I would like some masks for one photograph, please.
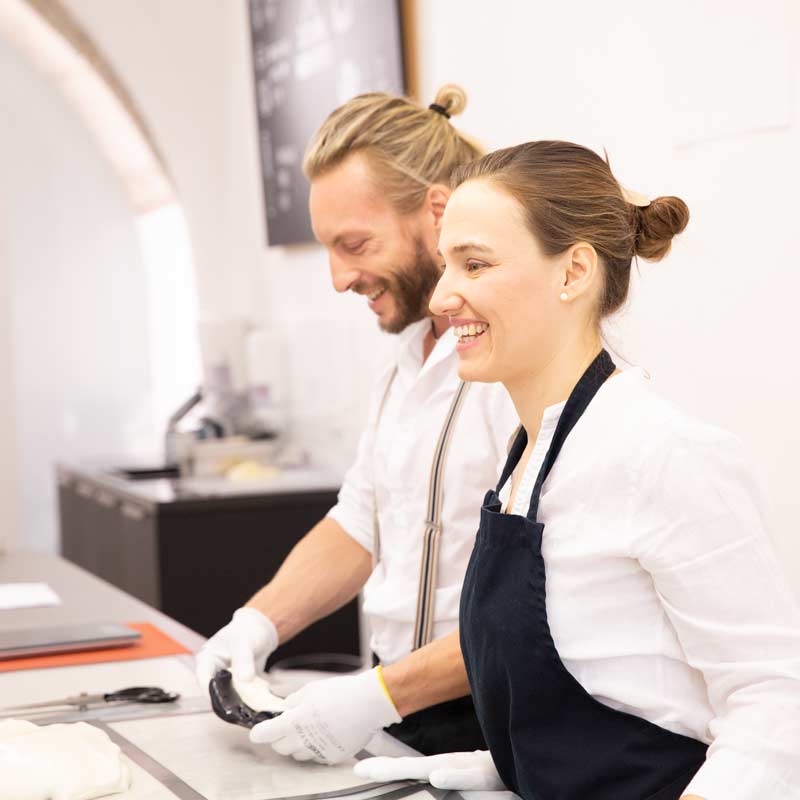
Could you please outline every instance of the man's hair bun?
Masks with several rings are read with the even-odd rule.
[[[460,86],[451,83],[442,85],[437,92],[433,103],[444,109],[451,117],[461,114],[465,109],[467,102],[467,97],[466,93]]]

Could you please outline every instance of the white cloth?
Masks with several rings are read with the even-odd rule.
[[[23,720],[0,720],[0,800],[89,800],[125,791],[130,787],[131,779],[129,767],[122,758],[120,748],[110,740],[105,732],[84,722],[69,724],[56,724],[40,727]]]
[[[652,390],[640,369],[632,368],[609,379],[571,432],[543,488],[538,519],[545,525],[542,547],[547,576],[547,614],[555,645],[567,669],[597,701],[710,744],[707,761],[684,792],[712,800],[751,800],[755,798],[800,798],[800,611],[765,530],[762,502],[737,438],[685,415]],[[513,511],[526,514],[533,484],[553,435],[563,404],[545,411],[542,428],[526,469],[528,493],[517,492]],[[509,481],[500,496],[506,505]]]
[[[408,327],[399,337],[395,374],[376,430],[379,407],[395,365],[391,365],[378,380],[367,424],[360,441],[356,462],[346,475],[336,506],[328,513],[347,533],[372,553],[377,497],[381,559],[364,588],[364,610],[371,628],[371,647],[383,663],[391,663],[410,653],[413,636],[429,478],[434,451],[454,393],[459,385],[455,336],[449,330],[440,337],[423,365],[423,342],[431,322],[425,320]],[[486,491],[494,487],[505,459],[508,440],[520,421],[504,388],[498,384],[472,384],[465,398],[450,444],[443,480],[442,533],[435,601],[434,638],[441,638],[457,628],[461,587],[478,525],[478,510]]]

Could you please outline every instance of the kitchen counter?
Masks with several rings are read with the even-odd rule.
[[[276,796],[272,789],[281,789],[281,797],[336,791],[358,782],[349,765],[330,769],[304,765],[266,751],[257,753],[248,742],[246,730],[221,722],[210,712],[208,698],[194,680],[192,655],[158,658],[0,673],[0,705],[55,698],[82,691],[111,691],[131,685],[160,685],[167,690],[180,692],[181,698],[175,705],[108,707],[99,710],[47,713],[28,712],[30,720],[38,724],[84,720],[102,729],[122,748],[133,774],[131,790],[113,797],[124,800],[262,800]],[[149,621],[192,650],[199,648],[204,638],[163,614],[59,557],[34,552],[16,552],[0,555],[0,582],[47,582],[63,602],[58,606],[0,611],[0,630],[101,621]],[[383,746],[393,753],[393,740],[384,734]]]
[[[61,555],[207,637],[229,621],[231,614],[272,578],[290,551],[336,502],[338,486],[330,472],[311,468],[286,470],[267,480],[234,482],[219,478],[195,478],[161,477],[169,471],[60,463],[57,468]],[[343,653],[359,656],[361,649],[358,606],[355,600],[281,646],[271,659],[316,653]]]
[[[112,796],[119,800],[321,800],[327,797],[369,798],[391,787],[362,787],[362,791],[343,789],[353,783],[349,763],[332,768],[279,757],[269,747],[249,745],[245,730],[223,723],[210,713],[208,699],[194,681],[191,655],[144,660],[0,673],[0,704],[61,697],[79,691],[112,691],[132,684],[155,685],[183,694],[176,707],[130,707],[88,712],[68,712],[48,717],[30,717],[38,724],[84,719],[106,731],[121,748],[131,767],[133,782],[130,791]],[[0,630],[46,625],[106,621],[149,621],[193,651],[205,641],[199,634],[65,560],[49,554],[26,552],[0,554],[0,582],[47,582],[63,600],[61,606],[0,611]],[[510,792],[447,792],[413,782],[392,784],[390,792],[382,796],[387,800],[461,800],[514,800]],[[382,732],[367,747],[375,755],[414,755],[414,751]]]
[[[205,640],[199,634],[164,614],[64,559],[47,553],[20,551],[0,554],[0,583],[23,582],[44,582],[50,585],[63,601],[60,606],[6,610],[0,610],[0,631],[29,627],[90,623],[106,621],[142,621],[152,623],[181,644],[193,651],[200,647]]]
[[[166,513],[179,513],[201,505],[204,509],[223,508],[235,503],[240,506],[258,504],[267,498],[274,502],[284,497],[288,499],[297,494],[326,494],[338,491],[340,477],[328,470],[309,467],[286,469],[267,479],[233,481],[225,478],[207,477],[192,477],[184,478],[170,475],[171,470],[139,470],[109,466],[74,465],[61,463],[55,468],[59,487],[71,487],[79,494],[88,496],[101,494],[104,488],[111,495],[120,497],[149,512],[156,508]]]

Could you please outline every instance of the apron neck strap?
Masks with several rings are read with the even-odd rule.
[[[528,440],[527,433],[524,427],[520,425],[517,431],[512,444],[509,449],[504,468],[496,487],[496,493],[499,494],[502,488],[508,480],[516,467],[525,449]]]
[[[584,373],[574,388],[567,401],[561,414],[551,443],[534,486],[527,517],[533,521],[537,520],[539,501],[543,485],[555,462],[567,437],[587,408],[600,388],[616,369],[615,364],[604,348],[597,356]],[[515,449],[520,439],[519,435],[514,444]]]

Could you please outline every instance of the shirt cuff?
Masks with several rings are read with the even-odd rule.
[[[719,749],[709,755],[704,764],[691,781],[681,795],[695,795],[706,800],[754,800],[758,798],[784,798],[784,800],[797,800],[800,796],[796,768],[790,765],[774,765],[730,749]]]
[[[339,503],[331,509],[326,515],[338,523],[349,536],[371,554],[373,553],[374,537],[374,521],[368,525],[359,520],[357,516],[351,514]]]

